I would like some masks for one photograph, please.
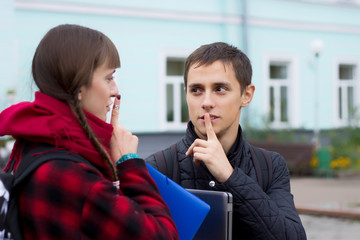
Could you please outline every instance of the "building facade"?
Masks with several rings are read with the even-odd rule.
[[[257,128],[271,127],[273,129],[291,128],[313,130],[336,128],[358,123],[360,119],[360,1],[312,0],[201,0],[194,1],[156,0],[152,1],[140,0],[127,1],[109,0],[8,0],[0,2],[0,110],[16,102],[33,99],[33,93],[36,89],[31,79],[31,61],[37,45],[46,32],[54,26],[67,23],[83,25],[101,31],[111,38],[117,47],[120,55],[121,67],[117,72],[116,78],[122,98],[120,121],[130,130],[138,133],[175,131],[184,131],[188,117],[182,76],[186,57],[194,50],[204,44],[221,41],[234,45],[246,53],[253,64],[253,79],[256,89],[253,101],[242,113],[242,122]]]

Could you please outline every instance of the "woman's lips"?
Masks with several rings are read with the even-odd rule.
[[[111,110],[112,103],[106,106],[107,113],[108,112]]]

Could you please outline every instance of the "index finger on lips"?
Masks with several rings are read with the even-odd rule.
[[[114,127],[118,122],[119,115],[120,103],[121,95],[117,95],[119,96],[115,97],[112,111],[111,116],[110,122]]]
[[[210,139],[215,139],[217,138],[212,126],[210,115],[211,114],[206,113],[205,116],[205,124],[208,141]]]

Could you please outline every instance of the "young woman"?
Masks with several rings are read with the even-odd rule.
[[[120,59],[115,46],[108,37],[98,31],[75,25],[61,25],[52,29],[44,36],[36,50],[32,64],[32,74],[39,91],[35,93],[35,100],[31,102],[23,102],[8,108],[0,114],[0,135],[10,135],[16,140],[8,166],[14,164],[15,170],[26,153],[40,144],[49,144],[54,146],[54,151],[61,149],[80,155],[89,161],[92,165],[68,160],[51,160],[38,167],[23,187],[19,199],[20,213],[25,239],[178,239],[178,233],[167,206],[163,200],[147,170],[145,162],[136,155],[138,141],[137,137],[126,131],[118,121],[120,97],[113,75],[116,69],[120,67]],[[112,111],[110,124],[106,123],[106,116],[108,111]]]

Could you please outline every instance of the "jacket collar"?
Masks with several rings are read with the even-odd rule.
[[[239,125],[237,137],[234,143],[227,154],[227,157],[233,166],[237,164],[236,161],[240,161],[241,158],[237,158],[234,156],[237,156],[242,153],[241,149],[242,149],[244,145],[244,141],[242,137],[242,129],[240,125]],[[194,126],[190,120],[187,125],[186,136],[185,140],[188,146],[188,147],[199,137],[196,133],[194,129]]]

